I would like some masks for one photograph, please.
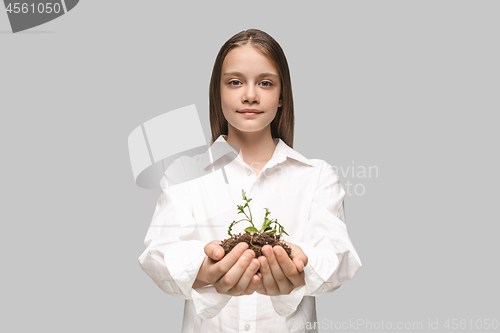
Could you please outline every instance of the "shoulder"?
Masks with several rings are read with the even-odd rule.
[[[336,172],[336,167],[333,166],[325,160],[321,159],[314,159],[312,158],[310,159],[303,157],[303,162],[313,167],[319,171],[324,170],[331,170],[334,172]]]
[[[322,159],[310,159],[311,163],[314,164],[316,172],[317,172],[318,176],[318,182],[322,182],[328,179],[329,178],[333,179],[337,181],[339,180],[338,169],[337,167]]]
[[[311,164],[313,166],[316,168],[322,168],[324,164],[325,163],[327,163],[324,160],[320,159],[308,159],[308,160]]]
[[[312,158],[308,158],[293,148],[289,146],[283,141],[280,138],[280,149],[284,152],[286,156],[300,163],[305,166],[313,167],[316,171],[327,170],[333,170],[333,167],[329,163],[322,159]]]

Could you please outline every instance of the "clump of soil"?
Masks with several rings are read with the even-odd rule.
[[[239,242],[246,242],[249,246],[248,248],[255,252],[255,259],[262,255],[262,247],[267,244],[273,247],[277,245],[281,246],[286,252],[291,259],[291,248],[281,239],[280,235],[276,235],[269,233],[253,233],[245,232],[244,234],[240,233],[233,236],[222,241],[220,245],[224,250],[226,256]]]

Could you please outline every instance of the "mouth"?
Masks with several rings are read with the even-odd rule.
[[[257,115],[262,113],[264,112],[254,109],[244,109],[236,112],[244,115],[251,116]]]

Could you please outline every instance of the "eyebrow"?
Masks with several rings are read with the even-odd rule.
[[[239,76],[244,76],[241,72],[235,71],[231,71],[223,74],[222,76],[232,75]],[[274,77],[279,78],[279,76],[277,74],[268,72],[266,72],[258,75],[257,77],[274,76]]]

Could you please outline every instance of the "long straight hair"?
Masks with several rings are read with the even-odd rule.
[[[222,109],[220,88],[222,67],[223,62],[228,52],[237,47],[249,44],[254,47],[273,62],[278,69],[281,82],[281,86],[280,97],[282,101],[282,106],[278,108],[276,115],[270,125],[272,138],[279,138],[284,141],[287,145],[293,148],[294,125],[294,111],[291,81],[288,64],[284,53],[281,47],[274,38],[262,31],[257,29],[249,29],[238,33],[225,42],[218,54],[215,61],[211,78],[209,92],[209,109],[210,123],[212,135],[212,144],[222,134],[228,135],[228,123],[224,116]]]

